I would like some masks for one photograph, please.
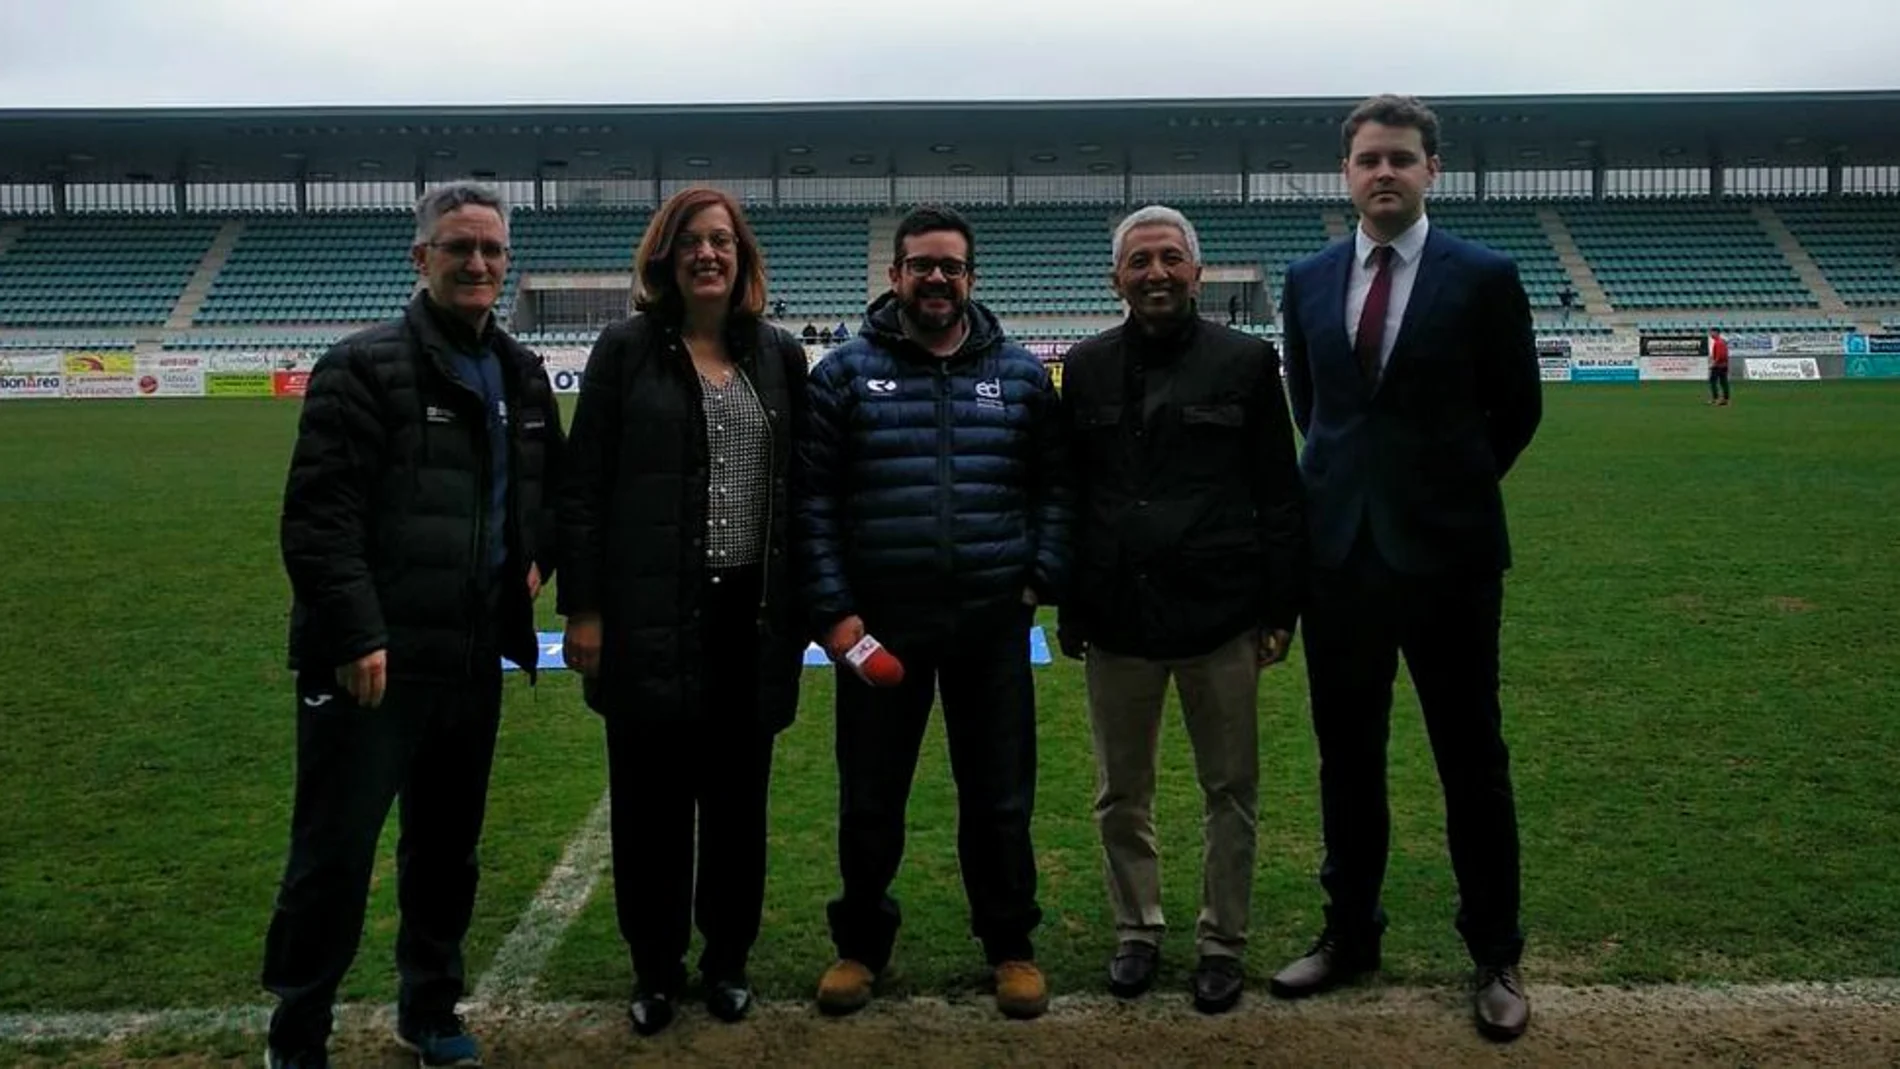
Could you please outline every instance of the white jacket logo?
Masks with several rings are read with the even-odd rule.
[[[873,394],[894,394],[898,388],[895,380],[887,379],[870,379],[866,381],[866,389]]]
[[[1000,379],[994,379],[978,381],[975,385],[974,389],[977,405],[982,408],[999,409],[1005,407],[1003,400],[1003,387]]]

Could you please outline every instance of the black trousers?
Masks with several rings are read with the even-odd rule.
[[[321,1046],[330,1034],[332,1003],[360,942],[378,839],[393,801],[401,799],[397,873],[401,917],[395,956],[401,980],[398,1011],[403,1020],[426,1021],[452,1013],[466,985],[461,943],[470,923],[478,879],[477,854],[500,715],[501,691],[498,657],[491,672],[464,683],[390,682],[381,706],[373,711],[356,705],[329,672],[306,672],[297,684],[297,771],[288,863],[266,938],[262,983],[280,1000],[270,1022],[270,1044],[285,1052]]]
[[[1460,895],[1457,926],[1475,963],[1513,965],[1521,957],[1519,844],[1507,748],[1500,732],[1498,645],[1503,576],[1489,573],[1418,577],[1393,572],[1363,532],[1341,568],[1315,570],[1305,625],[1309,684],[1321,762],[1322,816],[1326,854],[1319,878],[1329,897],[1327,927],[1343,944],[1369,949],[1377,944],[1386,922],[1380,899],[1391,837],[1385,764],[1392,693],[1399,653],[1403,653],[1421,705],[1445,799],[1448,845]]]
[[[1730,398],[1729,375],[1729,367],[1711,367],[1709,373],[1709,387],[1711,399],[1718,399],[1726,400]]]
[[[1036,899],[1036,868],[1030,833],[1036,782],[1035,698],[1028,657],[1028,631],[1033,610],[1020,605],[958,619],[952,630],[934,640],[886,642],[907,670],[903,684],[893,688],[870,688],[844,667],[837,670],[836,747],[840,781],[839,845],[843,892],[827,909],[837,953],[880,971],[888,963],[902,917],[899,905],[888,893],[903,856],[907,801],[931,707],[940,687],[952,769],[958,793],[958,855],[975,935],[992,964],[1033,958],[1031,934],[1042,918]]]
[[[705,586],[701,606],[705,660],[701,671],[702,703],[697,712],[665,720],[609,716],[606,731],[611,799],[612,854],[618,924],[642,988],[677,993],[686,981],[684,962],[695,918],[705,941],[698,969],[709,979],[741,979],[760,928],[766,879],[768,798],[774,734],[759,725],[757,606],[762,582],[758,567],[712,572]]]

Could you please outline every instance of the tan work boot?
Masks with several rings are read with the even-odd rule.
[[[1005,961],[995,968],[996,1001],[998,1009],[1006,1016],[1019,1019],[1037,1018],[1046,1011],[1049,999],[1047,985],[1043,974],[1032,961]]]
[[[872,997],[875,974],[863,963],[847,958],[841,958],[830,966],[821,977],[817,995],[818,1008],[823,1012],[832,1015],[850,1014],[864,1007]]]

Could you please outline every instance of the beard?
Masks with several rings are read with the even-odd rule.
[[[907,318],[920,329],[931,332],[943,331],[957,323],[964,315],[967,303],[954,286],[942,284],[920,284],[910,294],[900,299],[900,309]],[[923,306],[924,302],[931,299],[941,299],[948,302],[949,310],[941,313],[926,310]]]

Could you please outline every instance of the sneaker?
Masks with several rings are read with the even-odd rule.
[[[265,1069],[329,1069],[330,1064],[325,1050],[321,1048],[314,1051],[307,1050],[291,1054],[282,1053],[275,1049],[267,1047],[264,1060]]]
[[[872,997],[875,975],[869,967],[853,959],[841,958],[829,967],[821,978],[817,995],[819,1010],[831,1015],[842,1015],[855,1012],[867,1004]]]
[[[1006,1016],[1021,1019],[1036,1018],[1046,1011],[1049,999],[1046,981],[1041,971],[1032,961],[1005,961],[995,968],[996,1000],[998,1009]]]
[[[420,1067],[481,1067],[482,1059],[479,1042],[467,1032],[460,1018],[452,1014],[444,1019],[423,1024],[397,1023],[394,1035],[399,1044],[417,1055]]]

